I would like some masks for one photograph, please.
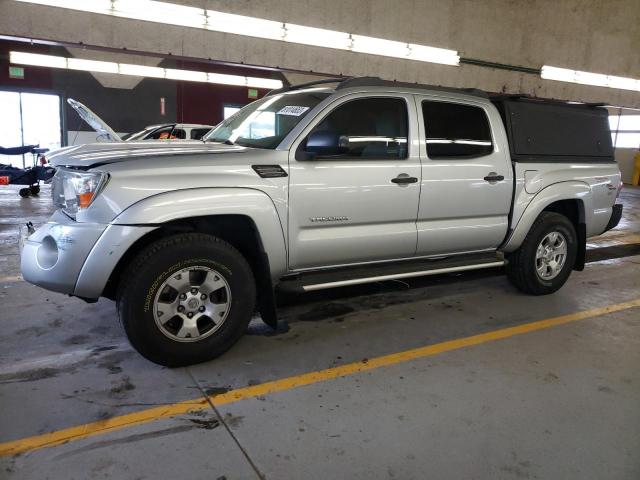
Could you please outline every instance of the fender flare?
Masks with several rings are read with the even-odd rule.
[[[111,223],[119,225],[150,225],[158,226],[171,221],[195,217],[233,214],[246,216],[251,219],[256,227],[265,252],[268,256],[272,271],[283,272],[278,277],[286,271],[286,238],[282,222],[271,197],[261,190],[246,188],[206,188],[183,189],[159,194],[137,202],[119,214]]]
[[[93,247],[84,264],[77,281],[74,295],[89,298],[96,298],[100,297],[116,265],[134,243],[145,235],[171,221],[196,217],[234,214],[246,216],[254,222],[269,266],[272,283],[276,282],[287,271],[287,252],[283,225],[271,197],[259,190],[246,188],[210,188],[206,187],[171,191],[148,197],[132,205],[120,213],[111,223]]]
[[[578,181],[567,181],[563,182],[555,183],[544,188],[533,197],[512,229],[506,240],[500,248],[501,251],[508,252],[512,252],[518,249],[526,237],[535,221],[543,210],[553,203],[563,200],[578,200],[582,203],[581,222],[589,222],[588,213],[592,211],[592,192],[590,186],[586,183]]]

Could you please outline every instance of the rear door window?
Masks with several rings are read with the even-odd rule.
[[[195,128],[191,130],[190,134],[190,138],[194,140],[200,140],[210,129]]]
[[[494,150],[489,122],[485,111],[480,107],[455,103],[435,101],[422,101],[422,108],[426,137],[426,145],[428,157],[432,159],[455,159],[474,158],[491,154]]]

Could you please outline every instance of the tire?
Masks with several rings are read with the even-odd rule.
[[[197,233],[184,233],[163,238],[152,243],[140,252],[123,272],[116,297],[118,313],[123,327],[132,346],[141,354],[152,362],[169,367],[185,366],[210,360],[219,356],[236,343],[246,330],[256,305],[256,289],[253,273],[245,258],[233,246],[214,236]],[[193,320],[186,318],[190,313]]]
[[[552,212],[542,212],[532,226],[523,243],[517,251],[507,255],[508,262],[506,268],[507,275],[512,284],[525,293],[536,295],[544,295],[553,293],[562,287],[567,280],[574,266],[577,252],[577,236],[574,226],[568,218],[558,213]],[[554,261],[562,250],[560,238],[564,239],[566,246],[566,253],[561,268],[558,268],[559,262]],[[547,246],[550,250],[548,255],[544,255],[542,259],[538,258],[538,249],[543,243],[541,253]],[[554,233],[560,234],[552,245],[550,243]]]
[[[29,190],[31,194],[32,195],[38,195],[40,192],[40,187],[39,185],[29,186]]]
[[[24,198],[25,198],[29,197],[31,193],[29,189],[30,188],[23,188],[19,190],[19,195]]]

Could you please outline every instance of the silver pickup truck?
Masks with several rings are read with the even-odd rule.
[[[174,142],[105,143],[63,148],[48,157],[58,168],[52,187],[54,204],[59,208],[46,224],[24,237],[20,262],[24,279],[47,289],[94,301],[101,296],[116,300],[120,320],[132,345],[147,359],[174,367],[203,361],[219,356],[240,338],[256,310],[271,327],[277,323],[275,289],[307,291],[385,280],[502,266],[516,288],[533,295],[549,294],[563,286],[572,270],[584,269],[586,240],[618,225],[622,207],[615,204],[622,182],[614,159],[606,110],[594,105],[574,104],[384,81],[373,78],[354,78],[331,84],[327,81],[285,88],[254,102],[217,126],[200,143]]]

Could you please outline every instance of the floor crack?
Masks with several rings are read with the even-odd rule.
[[[261,472],[253,460],[252,460],[247,451],[241,444],[238,438],[235,436],[230,427],[223,417],[223,416],[211,400],[205,389],[195,377],[188,367],[186,370],[197,387],[201,392],[216,415],[221,425],[223,425],[230,436],[242,453],[260,480],[266,480],[266,476]]]

